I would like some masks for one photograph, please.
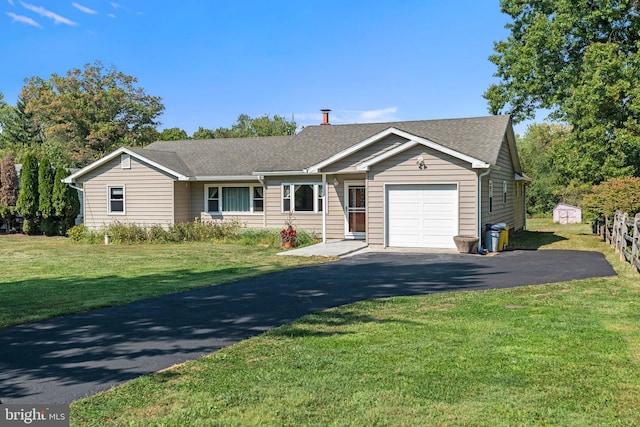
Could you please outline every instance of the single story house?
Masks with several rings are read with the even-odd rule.
[[[563,224],[582,223],[582,213],[581,208],[565,204],[559,203],[553,210],[553,222]]]
[[[525,226],[525,180],[516,149],[511,119],[506,115],[471,118],[337,125],[329,125],[329,110],[324,110],[324,123],[310,126],[291,136],[203,140],[159,141],[142,148],[121,148],[68,176],[64,181],[84,191],[84,224],[91,229],[99,229],[115,222],[168,226],[180,222],[236,219],[250,227],[282,228],[288,216],[292,215],[296,227],[317,233],[324,239],[364,239],[370,246],[395,247],[455,248],[453,235],[482,236],[484,224],[504,222],[515,232]]]

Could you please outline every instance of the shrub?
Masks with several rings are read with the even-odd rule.
[[[620,210],[628,213],[631,215],[640,212],[640,178],[636,177],[627,177],[625,178],[613,178],[593,187],[591,193],[585,196],[583,203],[583,207],[587,219],[595,219],[602,218],[606,216],[613,216],[616,210]]]
[[[148,241],[152,243],[169,243],[169,233],[162,227],[158,225],[152,225],[147,231]]]
[[[110,224],[105,233],[110,236],[112,243],[133,244],[142,243],[147,241],[147,232],[144,227],[134,224],[126,224],[118,222]]]
[[[87,236],[89,232],[88,228],[84,225],[77,225],[67,230],[67,234],[69,238],[73,241],[81,241],[86,240]]]
[[[274,229],[257,229],[247,228],[242,231],[237,242],[249,246],[255,246],[260,245],[270,247],[275,247],[280,246],[281,241],[279,231]]]
[[[246,228],[240,221],[234,220],[208,222],[204,223],[197,220],[191,223],[183,223],[175,224],[166,229],[158,225],[153,225],[148,228],[134,224],[116,223],[111,224],[105,230],[95,231],[90,230],[84,225],[80,225],[70,228],[67,232],[68,237],[73,241],[79,241],[97,244],[104,242],[104,234],[109,235],[112,243],[127,244],[153,243],[157,244],[168,243],[201,242],[238,243],[246,245],[261,245],[271,247],[279,247],[281,244],[280,231],[275,229],[254,229]],[[318,239],[316,235],[298,229],[297,234],[298,243],[302,246],[317,243]]]

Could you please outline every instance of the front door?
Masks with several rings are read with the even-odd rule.
[[[345,192],[346,208],[345,217],[346,223],[345,234],[345,238],[358,239],[364,240],[366,236],[366,196],[364,183],[357,182],[359,183],[345,183]]]

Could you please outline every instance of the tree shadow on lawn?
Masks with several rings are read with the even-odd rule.
[[[558,235],[553,232],[529,231],[525,230],[517,233],[510,237],[509,248],[515,250],[536,250],[548,245],[558,242],[568,240],[567,238]]]
[[[200,289],[168,295],[127,304],[0,330],[0,401],[7,403],[67,403],[86,395],[90,395],[144,374],[155,372],[181,362],[199,357],[297,319],[304,315],[363,300],[440,292],[487,289],[549,282],[558,275],[557,270],[565,271],[562,281],[576,276],[561,265],[564,259],[573,264],[576,251],[539,251],[526,253],[515,251],[492,257],[472,255],[437,254],[370,253],[329,263],[291,269]],[[602,254],[586,252],[582,274],[611,275],[611,267],[603,273],[588,267],[606,263]],[[335,321],[343,323],[380,320],[346,316]],[[152,284],[168,279],[164,275],[149,275],[144,278]],[[47,284],[63,292],[68,282],[61,280]],[[189,278],[189,271],[173,272]]]

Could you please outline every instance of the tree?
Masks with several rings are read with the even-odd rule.
[[[500,83],[491,85],[484,95],[493,114],[508,112],[516,122],[533,117],[536,110],[542,108],[551,110],[551,118],[563,121],[572,127],[571,136],[557,153],[564,158],[559,163],[569,178],[586,183],[597,183],[609,177],[629,174],[640,175],[638,160],[640,144],[640,99],[639,95],[640,63],[638,36],[640,29],[639,4],[637,0],[613,0],[606,2],[563,0],[501,0],[501,9],[514,20],[506,26],[511,32],[506,41],[500,41],[494,44],[495,54],[489,58],[497,67],[496,76],[500,78]]]
[[[202,127],[199,127],[197,131],[194,132],[191,138],[191,139],[196,140],[209,139],[213,139],[217,136],[215,136],[215,131],[210,129],[206,129]]]
[[[570,202],[561,196],[568,183],[557,171],[557,167],[554,156],[554,147],[568,138],[570,129],[564,126],[556,124],[542,123],[544,124],[533,124],[528,127],[523,137],[517,139],[518,152],[523,170],[528,176],[532,178],[532,182],[527,186],[526,197],[527,210],[529,214],[542,214],[551,212],[559,201]]]
[[[21,95],[25,103],[25,113],[30,114],[37,128],[41,129],[44,141],[53,149],[60,150],[66,155],[63,163],[74,166],[83,166],[122,145],[142,146],[151,141],[147,139],[150,134],[149,129],[154,129],[157,124],[156,120],[164,108],[159,97],[147,95],[142,88],[136,87],[137,79],[120,72],[114,67],[107,68],[99,61],[92,64],[86,64],[83,70],[73,69],[63,76],[54,74],[48,80],[38,77],[27,79]]]
[[[52,169],[51,164],[48,158],[44,157],[40,162],[39,166],[38,181],[38,191],[39,195],[38,212],[39,218],[41,219],[40,226],[43,233],[49,236],[57,234],[56,223],[54,216],[54,210],[52,202],[52,196],[54,184],[54,173]]]
[[[9,153],[8,155],[4,157],[0,166],[0,214],[7,227],[7,232],[9,232],[13,225],[13,217],[15,213],[15,208],[19,192],[19,182],[13,158]]]
[[[18,154],[22,154],[28,151],[39,150],[42,143],[42,138],[38,129],[33,120],[33,115],[26,112],[24,99],[20,98],[14,107],[10,106],[6,106],[5,111],[1,116],[0,121],[2,128],[2,132],[0,135],[0,147]]]
[[[67,170],[61,167],[57,167],[54,182],[52,198],[53,212],[58,221],[60,234],[65,235],[68,230],[75,225],[75,220],[80,211],[80,204],[77,191],[66,184],[62,180],[71,173]]]
[[[295,134],[297,126],[295,121],[287,121],[283,116],[274,115],[273,118],[266,114],[257,118],[252,118],[245,114],[240,114],[236,122],[230,129],[226,128],[219,128],[214,131],[215,138],[231,138],[254,137],[270,136],[291,135]]]
[[[630,214],[640,213],[640,177],[627,177],[625,178],[613,178],[593,187],[592,191],[585,196],[583,206],[587,219],[595,219],[614,216],[613,215],[617,209]]]
[[[39,197],[38,188],[38,162],[36,157],[32,153],[27,153],[22,164],[22,168],[20,184],[20,190],[16,205],[16,209],[23,217],[23,231],[28,234],[34,234],[37,232],[38,220]]]
[[[166,141],[171,141],[184,140],[188,139],[187,132],[179,128],[175,127],[174,128],[170,128],[162,130],[159,135],[159,140]]]

